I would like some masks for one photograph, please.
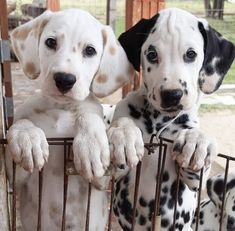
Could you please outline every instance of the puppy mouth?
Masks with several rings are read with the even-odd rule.
[[[162,111],[170,113],[179,111],[183,110],[183,106],[184,105],[180,104],[179,105],[171,107],[163,108],[162,107]]]

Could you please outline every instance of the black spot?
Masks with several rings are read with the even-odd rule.
[[[217,179],[214,184],[213,190],[217,195],[221,195],[223,192],[223,180],[221,179]]]
[[[133,118],[138,119],[141,117],[141,112],[138,111],[132,104],[128,104],[128,107],[130,111],[130,114]]]
[[[154,119],[155,119],[159,116],[160,112],[156,110],[154,110],[153,115]]]
[[[166,186],[162,188],[162,192],[165,194],[169,193],[168,192],[168,187]]]
[[[184,218],[183,216],[184,222],[185,224],[189,222],[190,220],[190,213],[188,211],[184,216]]]
[[[139,199],[139,202],[140,206],[145,207],[147,206],[147,203],[145,199],[141,196]]]
[[[165,218],[166,219],[162,219],[161,222],[161,227],[164,227],[165,228],[169,226],[170,222],[169,220]]]
[[[152,33],[154,33],[156,30],[156,28],[153,28],[151,32]]]
[[[147,72],[151,72],[151,67],[148,67],[147,70]]]
[[[163,182],[167,182],[169,179],[170,178],[168,172],[164,172],[163,175],[162,180]]]
[[[184,124],[188,122],[189,121],[189,117],[188,114],[184,114],[182,115],[176,119],[175,119],[174,123],[177,124]]]
[[[165,123],[171,120],[172,118],[168,116],[164,116],[162,121]]]
[[[121,193],[121,198],[124,199],[128,196],[128,192],[126,188],[122,190]]]
[[[141,226],[145,225],[147,221],[145,217],[142,215],[140,215],[139,218],[139,223]]]
[[[213,75],[215,73],[215,69],[211,64],[207,64],[205,67],[205,73],[208,75]]]

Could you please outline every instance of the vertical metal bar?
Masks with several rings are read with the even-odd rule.
[[[154,209],[152,217],[152,230],[155,230],[156,223],[155,220],[156,216],[160,214],[157,214],[157,211],[158,194],[161,193],[157,190],[159,190],[159,186],[160,182],[159,180],[161,168],[162,151],[162,147],[163,143],[161,138],[160,140],[159,153],[158,165],[157,170],[156,182],[155,193],[154,205]]]
[[[180,178],[180,168],[181,167],[177,166],[177,183],[176,181],[177,185],[176,190],[176,194],[174,208],[173,223],[173,230],[175,230],[176,222],[176,214],[178,199],[179,186]]]
[[[220,224],[219,231],[222,231],[223,217],[224,207],[225,201],[225,197],[227,189],[227,180],[228,176],[229,164],[229,158],[227,158],[226,161],[225,176],[224,178],[223,191],[222,203],[220,217]]]
[[[65,231],[66,221],[66,208],[68,185],[68,176],[66,172],[66,167],[67,157],[69,157],[70,151],[70,145],[67,145],[66,139],[64,142],[64,173],[63,190],[63,205],[62,220],[61,231]],[[68,147],[68,152],[67,150]]]
[[[88,188],[88,198],[87,205],[86,220],[85,231],[89,231],[89,227],[90,213],[90,205],[91,191],[91,183],[89,183]]]
[[[137,204],[138,196],[139,184],[140,180],[141,168],[142,163],[140,162],[139,162],[136,168],[136,176],[135,183],[134,196],[133,209],[132,218],[132,222],[131,231],[134,231],[135,223],[136,219],[135,219]]]
[[[111,231],[112,225],[112,214],[113,204],[114,192],[115,178],[116,177],[112,176],[111,183],[111,194],[110,203],[109,214],[108,227],[108,231]]]
[[[38,220],[37,227],[37,231],[41,231],[41,220],[42,204],[42,196],[43,180],[43,169],[41,169],[41,171],[39,173],[39,185],[38,183],[39,189],[38,205]]]
[[[12,205],[12,231],[16,231],[16,165],[14,161],[13,164],[13,190]]]
[[[200,178],[199,186],[198,199],[197,207],[196,218],[196,227],[195,231],[198,231],[199,225],[199,219],[200,211],[201,195],[202,188],[203,174],[204,168],[201,169]]]

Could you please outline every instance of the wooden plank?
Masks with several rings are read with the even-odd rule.
[[[126,30],[137,23],[141,18],[150,18],[157,13],[157,12],[165,7],[165,0],[126,0]],[[141,76],[139,73],[134,79],[134,81],[130,83],[123,87],[123,91],[122,92],[124,98],[130,90],[136,89],[139,87],[141,80]]]
[[[4,153],[4,149],[1,145],[0,150],[0,231],[10,231],[10,219],[8,207],[8,202],[6,174],[5,165]],[[0,139],[3,139],[5,131],[5,125],[3,109],[3,83],[5,87],[5,97],[12,98],[11,75],[10,61],[4,61],[0,66],[0,85],[1,83],[0,92]],[[0,28],[1,32],[0,35],[0,39],[5,40],[9,40],[8,28],[7,5],[6,0],[0,0]],[[13,113],[8,119],[8,125],[10,126],[13,121]]]
[[[46,0],[46,8],[52,11],[59,11],[60,9],[60,0]]]

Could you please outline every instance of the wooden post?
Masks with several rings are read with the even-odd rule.
[[[149,18],[156,14],[157,12],[165,7],[165,0],[126,0],[126,27],[125,25],[126,30],[127,30],[135,24],[142,18]],[[129,83],[125,86],[123,88],[122,94],[124,98],[129,91],[137,89],[139,87],[141,80],[141,74],[136,74],[134,78],[134,82],[133,83]]]
[[[46,0],[46,8],[52,11],[59,11],[60,9],[60,0]]]
[[[114,31],[115,31],[116,17],[116,0],[107,0],[106,20],[106,24],[111,26]]]
[[[0,0],[0,41],[1,43],[0,50],[3,55],[0,61],[0,85],[1,83],[0,92],[0,139],[4,138],[6,126],[9,126],[13,123],[13,104],[12,95],[11,74],[11,70],[10,61],[8,55],[9,42],[8,25],[7,5],[6,0]],[[10,217],[9,215],[7,195],[8,190],[7,186],[5,164],[4,153],[4,149],[2,145],[0,147],[0,231],[10,231]],[[4,108],[3,103],[3,84],[5,88],[5,99],[7,103],[6,108]],[[4,109],[7,109],[8,113],[4,115]],[[4,119],[7,115],[6,121]],[[4,123],[7,121],[7,125]]]

